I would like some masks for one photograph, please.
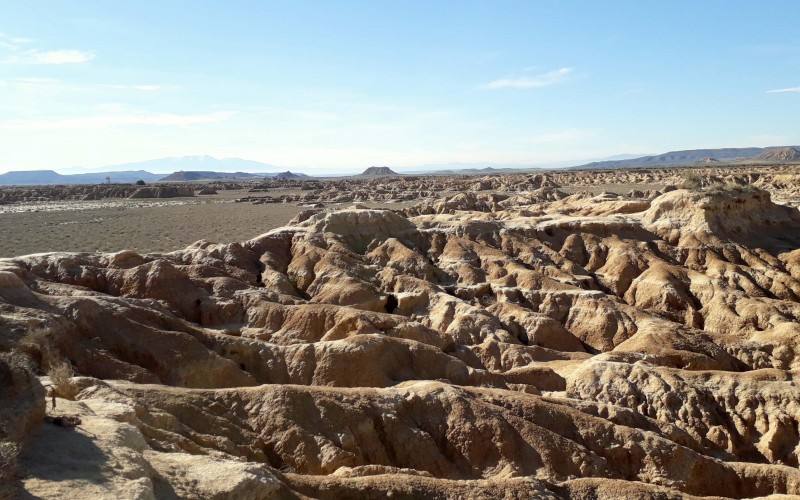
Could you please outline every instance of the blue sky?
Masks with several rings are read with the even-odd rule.
[[[800,30],[800,1],[484,1],[480,2],[298,1],[12,1],[0,0],[0,170],[101,166],[169,156],[204,155],[245,158],[316,172],[360,169],[371,164],[403,167],[454,162],[534,163],[694,148],[800,144]]]

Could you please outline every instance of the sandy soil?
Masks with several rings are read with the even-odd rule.
[[[305,207],[294,204],[268,204],[256,205],[232,202],[243,192],[227,192],[218,196],[157,200],[66,201],[7,206],[0,210],[0,257],[10,257],[35,253],[58,251],[75,252],[133,250],[141,253],[174,251],[201,239],[225,243],[244,241],[284,225]],[[413,203],[365,203],[371,208],[386,207],[400,209],[414,204]],[[341,204],[342,209],[352,204]]]
[[[9,213],[0,213],[0,258],[33,253],[56,251],[116,251],[122,248],[134,250],[140,253],[170,251],[181,248],[200,239],[221,242],[243,241],[285,224],[302,209],[296,205],[282,204],[256,205],[208,200],[189,200],[198,204],[155,204],[147,207],[116,205],[90,209]]]

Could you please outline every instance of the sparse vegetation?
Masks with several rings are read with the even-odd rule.
[[[65,399],[74,400],[78,393],[78,389],[73,383],[71,379],[75,374],[69,361],[63,360],[58,360],[52,364],[48,369],[47,374],[51,381],[54,393],[58,397]]]
[[[37,328],[30,331],[20,342],[20,349],[33,364],[38,364],[38,371],[45,374],[50,378],[55,395],[65,399],[75,399],[78,391],[70,379],[75,375],[70,361],[61,357],[55,343],[55,338],[53,332],[44,328]]]
[[[703,185],[702,182],[702,178],[696,173],[692,171],[687,171],[682,174],[684,180],[681,188],[694,191],[702,189]]]
[[[717,194],[725,192],[732,192],[737,191],[739,192],[750,191],[754,189],[752,186],[748,185],[737,184],[733,182],[722,182],[717,180],[710,182],[715,179],[705,179],[706,183],[704,183],[704,178],[696,172],[691,171],[687,171],[682,174],[684,180],[681,188],[693,191],[702,191],[711,194]]]
[[[54,353],[54,334],[49,330],[41,327],[32,329],[19,341],[19,348],[35,366],[34,371],[45,372],[48,366],[53,363],[56,357]]]

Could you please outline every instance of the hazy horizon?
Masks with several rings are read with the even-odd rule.
[[[101,1],[83,4],[51,1],[6,5],[0,30],[0,171],[90,169],[157,158],[207,155],[222,158],[243,158],[316,174],[361,170],[372,165],[408,169],[447,164],[545,164],[603,158],[624,154],[658,154],[672,150],[800,144],[800,133],[792,122],[800,109],[800,44],[796,40],[797,2],[673,2],[668,4],[560,2],[439,2],[434,4],[335,2],[231,2],[205,4],[202,9],[185,0],[166,3]]]
[[[334,175],[359,173],[369,167],[388,167],[397,171],[431,171],[439,169],[470,169],[491,167],[500,169],[509,168],[561,168],[596,161],[633,158],[647,155],[645,154],[621,154],[602,158],[586,158],[543,163],[535,163],[457,162],[411,165],[388,165],[376,163],[372,165],[331,167],[307,166],[302,167],[270,164],[245,158],[219,158],[208,155],[190,155],[182,157],[173,157],[157,158],[96,167],[62,167],[39,169],[0,170],[0,174],[16,171],[51,170],[63,175],[109,171],[143,170],[153,173],[171,173],[181,170],[231,172],[274,172],[290,170],[297,173],[321,174],[330,174]],[[224,167],[215,162],[226,162],[230,164]],[[187,165],[190,160],[197,160],[197,164]],[[206,160],[211,164],[203,165]],[[241,165],[241,163],[251,164],[253,165]]]

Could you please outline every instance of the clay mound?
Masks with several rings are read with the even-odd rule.
[[[537,189],[548,188],[554,189],[562,187],[556,182],[555,182],[551,176],[547,174],[536,174],[531,176],[527,179],[526,186],[529,189]]]
[[[310,234],[329,234],[348,245],[354,251],[362,254],[371,243],[387,238],[393,237],[416,242],[422,245],[426,244],[420,236],[416,227],[407,219],[388,210],[357,209],[343,211],[325,212],[312,215],[306,220],[299,224]]]
[[[663,195],[652,202],[652,206],[643,215],[642,221],[661,236],[671,241],[681,235],[689,235],[693,237],[699,234],[709,233],[723,239],[733,240],[745,244],[774,247],[778,245],[789,250],[796,248],[800,239],[792,229],[800,225],[800,212],[792,208],[772,203],[769,192],[751,187],[730,186],[698,191],[677,190]]]
[[[424,202],[409,208],[404,211],[407,216],[429,214],[452,214],[458,211],[472,211],[489,212],[501,210],[504,208],[499,204],[508,197],[494,194],[477,194],[473,192],[468,193],[462,193],[446,198],[439,200]]]
[[[197,194],[202,195],[214,195],[218,194],[217,190],[211,187],[204,187],[197,192]]]
[[[769,191],[741,186],[763,183],[791,198],[791,174],[709,172],[700,184],[732,186],[650,193],[625,190],[569,193],[553,188],[519,189],[529,175],[454,179],[453,184],[484,182],[492,191],[449,194],[397,211],[361,208],[304,211],[290,224],[241,243],[223,244],[203,240],[169,254],[105,253],[47,253],[0,260],[0,351],[22,357],[25,369],[0,369],[2,443],[24,443],[17,488],[35,496],[200,497],[379,498],[388,495],[447,498],[493,496],[679,498],[709,496],[737,498],[800,493],[800,387],[800,250],[798,209],[773,202]],[[76,401],[58,398],[51,416],[77,416],[86,432],[35,426],[45,397],[29,369],[44,373],[60,360],[82,376],[69,379]],[[391,181],[361,179],[347,197],[390,195]],[[623,182],[639,179],[679,182],[679,173],[617,172]],[[411,190],[447,181],[400,178]],[[555,173],[561,183],[576,173]]]

